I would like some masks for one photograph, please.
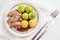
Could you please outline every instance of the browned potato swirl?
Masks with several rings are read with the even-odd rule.
[[[37,24],[37,21],[35,20],[31,20],[29,21],[29,25],[31,28],[35,28]]]
[[[24,20],[22,20],[21,25],[22,28],[27,28],[28,26],[28,21]]]

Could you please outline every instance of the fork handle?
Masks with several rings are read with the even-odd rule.
[[[54,18],[48,18],[50,19],[45,23],[47,24],[43,26],[45,27],[41,30],[44,31],[38,36],[36,40],[38,40],[46,33],[48,26]]]
[[[38,40],[45,34],[47,30],[46,29],[40,34],[42,35],[38,35],[40,36],[35,40]]]
[[[42,27],[36,34],[32,39],[33,40],[39,35],[44,28],[46,29],[49,24],[53,19],[52,17],[49,17],[49,19]]]

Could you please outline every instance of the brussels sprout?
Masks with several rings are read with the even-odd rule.
[[[34,9],[30,6],[26,6],[25,11],[29,13],[30,12]]]
[[[28,14],[27,13],[23,13],[22,16],[23,19],[28,19]]]
[[[23,5],[19,5],[18,8],[19,13],[20,12],[24,12],[25,11],[25,7]]]
[[[30,12],[29,14],[29,18],[32,19],[34,19],[36,15],[34,12]]]

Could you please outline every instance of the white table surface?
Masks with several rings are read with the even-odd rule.
[[[45,33],[45,35],[43,35],[43,37],[40,40],[60,40],[60,14],[56,17],[55,22],[53,25],[49,25],[49,27],[52,27]],[[54,7],[60,10],[60,0],[39,0],[40,2],[45,2],[48,3]],[[3,5],[2,5],[4,3],[3,0],[0,0],[0,4],[1,6],[0,7],[2,7]],[[5,1],[5,0],[4,0]],[[0,8],[1,9],[1,8]],[[0,19],[1,19],[1,18]]]
[[[51,27],[40,40],[60,40],[60,13],[55,20],[55,22]],[[42,1],[50,4],[56,8],[60,10],[60,6],[59,3],[60,5],[60,0],[40,0]]]

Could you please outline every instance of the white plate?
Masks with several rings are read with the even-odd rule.
[[[5,27],[6,27],[8,31],[14,35],[24,37],[32,34],[36,31],[38,31],[42,26],[41,27],[42,23],[43,22],[44,22],[42,18],[42,15],[39,14],[43,14],[42,13],[38,7],[38,3],[36,6],[36,3],[32,3],[27,1],[19,1],[21,2],[17,2],[10,5],[8,5],[7,9],[6,7],[4,14],[5,12],[4,16],[5,14],[4,19]],[[30,32],[25,34],[21,34],[13,31],[9,26],[7,22],[7,15],[9,12],[11,8],[18,4],[20,4],[21,3],[26,3],[34,6],[35,8],[38,12],[39,20],[38,19],[38,24],[36,28]]]

